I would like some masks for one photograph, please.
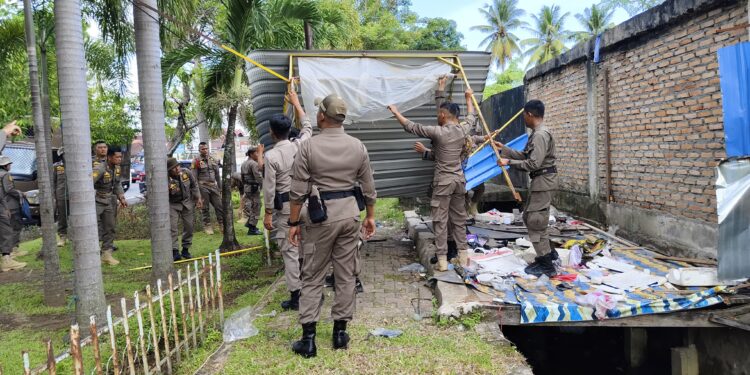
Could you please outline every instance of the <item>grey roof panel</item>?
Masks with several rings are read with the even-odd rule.
[[[346,126],[347,133],[363,141],[369,152],[379,197],[402,197],[423,195],[427,192],[432,181],[433,163],[421,160],[420,156],[412,150],[413,142],[420,141],[429,146],[431,141],[406,133],[394,119],[390,118],[381,121],[357,123]],[[268,128],[268,120],[271,115],[282,111],[286,83],[248,62],[246,72],[250,83],[251,97],[256,123],[256,128],[261,142],[270,148],[272,142]],[[314,51],[314,53],[339,58],[353,57],[352,54],[363,56],[381,53],[382,54],[410,56],[430,54],[446,56],[458,55],[478,100],[481,101],[481,94],[484,89],[491,59],[490,53],[481,52],[439,52],[417,51]],[[306,54],[312,51],[280,51],[256,51],[247,56],[285,76],[289,76],[289,54]],[[436,110],[433,102],[404,113],[409,119],[429,125],[436,124],[435,117]],[[453,101],[462,106],[462,113],[466,110],[463,92],[465,88],[462,80],[458,77],[449,91]],[[383,58],[405,64],[422,64],[433,59],[433,57],[407,57],[403,58]],[[298,75],[297,63],[295,59],[295,71],[293,75]]]

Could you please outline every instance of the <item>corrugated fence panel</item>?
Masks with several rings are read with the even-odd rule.
[[[400,197],[425,195],[429,189],[433,173],[433,162],[421,160],[420,155],[412,150],[414,142],[421,141],[430,147],[430,140],[422,139],[405,132],[393,117],[381,121],[362,123],[355,123],[346,126],[346,132],[362,141],[368,149],[375,176],[378,195],[382,197]],[[443,52],[405,51],[255,51],[249,57],[285,76],[289,75],[289,54],[307,54],[311,52],[345,58],[354,53],[364,56],[375,54],[402,55],[407,57],[389,58],[382,58],[404,64],[420,65],[435,58],[429,57],[408,57],[416,55],[437,54],[444,56],[458,55],[469,79],[470,84],[480,102],[490,62],[490,54],[482,52]],[[287,83],[248,63],[246,70],[250,85],[253,108],[256,120],[256,126],[261,142],[270,148],[272,142],[268,128],[268,121],[271,115],[282,112],[283,99]],[[404,113],[409,119],[428,125],[436,125],[436,109],[433,102]],[[466,111],[464,96],[465,85],[459,77],[449,87],[453,101],[462,105],[462,114]],[[298,74],[296,57],[294,63],[295,70],[294,75]],[[315,114],[308,114],[313,122]]]

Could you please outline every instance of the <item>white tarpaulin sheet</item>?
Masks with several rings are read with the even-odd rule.
[[[314,102],[315,98],[322,98],[331,94],[337,94],[347,102],[347,122],[365,122],[382,120],[393,116],[386,107],[394,103],[402,113],[420,106],[433,100],[438,77],[450,72],[451,66],[439,61],[431,61],[421,65],[406,65],[374,58],[305,58],[299,57],[298,61],[302,97],[306,113],[313,120],[317,112]]]

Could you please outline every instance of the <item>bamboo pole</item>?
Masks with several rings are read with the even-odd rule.
[[[79,328],[78,324],[73,324],[70,329],[70,335],[71,355],[73,360],[74,374],[77,375],[84,375],[83,362],[81,349],[80,342],[80,335]]]
[[[204,305],[206,312],[206,317],[205,321],[207,325],[208,324],[210,315],[208,310],[209,306],[209,299],[207,282],[206,271],[206,267],[204,266],[202,270],[201,278],[203,286],[203,299]]]
[[[173,330],[173,334],[175,345],[177,362],[181,362],[181,356],[179,334],[179,326],[177,322],[176,311],[174,296],[174,285],[173,280],[171,272],[168,276],[169,296],[170,301],[171,313],[171,325]]]
[[[489,143],[507,127],[523,113],[524,109],[520,109],[515,115],[498,129],[494,131],[490,134],[489,139],[477,146],[475,150],[470,154],[472,155],[476,153],[487,144]]]
[[[148,356],[147,354],[144,333],[144,329],[142,313],[138,290],[134,292],[135,313],[137,320],[138,327],[139,331],[139,344],[140,348],[142,365],[144,374],[147,375],[149,374]]]
[[[111,310],[111,306],[108,304],[106,314],[110,340],[110,345],[112,352],[113,371],[115,375],[120,375],[119,362],[117,351],[115,334],[112,317]]]
[[[210,290],[210,299],[212,311],[212,314],[216,312],[215,301],[215,289],[213,269],[214,268],[213,255],[212,253],[209,253],[208,264],[209,262],[209,274],[210,284],[209,282]],[[205,264],[204,267],[205,269]]]
[[[267,265],[270,267],[272,264],[270,249],[270,234],[268,230],[264,228],[263,230],[264,236],[265,247],[266,251]]]
[[[219,309],[220,319],[220,323],[223,329],[224,321],[223,293],[221,271],[221,255],[219,250],[217,248],[216,253],[216,271],[217,289]]]
[[[121,300],[122,322],[123,327],[125,335],[126,351],[127,362],[130,375],[135,375],[135,364],[132,343],[130,335],[128,317],[127,303],[124,297]]]
[[[184,295],[182,281],[182,273],[180,269],[177,270],[178,283],[178,287],[180,303],[180,313],[182,327],[184,347],[185,349],[185,355],[188,356],[190,351],[189,344],[190,340],[189,339],[187,327],[186,311]]]
[[[187,269],[187,281],[188,291],[189,305],[189,309],[191,324],[191,335],[193,344],[193,348],[197,348],[197,344],[195,318],[195,305],[193,299],[192,285],[191,274],[191,268],[188,264]]]
[[[515,189],[508,173],[506,169],[501,166],[501,170],[503,174],[504,178],[514,197],[517,202],[521,202],[522,200],[520,194]],[[475,96],[472,93],[471,100],[475,108],[477,114],[487,134],[491,134],[491,133]],[[456,55],[455,59],[465,84],[467,88],[470,88],[470,83],[461,63],[460,59]],[[490,144],[499,162],[501,158],[501,155],[494,143],[490,141]],[[471,105],[468,102],[467,105]]]
[[[52,342],[50,338],[47,338],[45,342],[46,346],[47,362],[48,374],[51,375],[56,375],[56,364],[54,352]]]
[[[263,249],[263,246],[256,246],[248,248],[236,250],[223,253],[224,256],[228,256],[235,255],[252,251]],[[202,257],[186,259],[174,262],[175,265],[190,262],[195,260],[208,258],[206,256],[202,256]],[[128,269],[128,271],[136,271],[148,269],[153,267],[150,265],[145,266]]]
[[[155,368],[156,372],[161,372],[161,358],[159,350],[157,333],[154,314],[153,304],[152,299],[153,301],[150,285],[146,285],[146,289],[147,303],[147,307],[149,311],[150,328],[151,332],[152,343],[154,351],[155,363]]]
[[[95,365],[96,374],[99,375],[103,374],[103,368],[101,358],[101,354],[98,333],[95,314],[90,317],[90,325],[89,325],[91,341],[93,350]]]
[[[157,288],[159,305],[161,321],[162,332],[162,336],[164,340],[165,352],[165,356],[167,368],[167,373],[171,374],[172,372],[171,353],[169,339],[169,333],[167,325],[167,318],[165,313],[162,288],[162,283],[161,279],[157,279]]]
[[[200,286],[200,273],[198,267],[198,262],[196,259],[194,262],[195,279],[196,291],[196,303],[198,316],[199,326],[199,330],[201,335],[201,339],[203,338],[204,330],[203,318],[202,313],[201,293]]]
[[[22,355],[23,365],[24,370],[23,371],[24,375],[31,375],[30,362],[29,355],[27,351],[22,351]]]

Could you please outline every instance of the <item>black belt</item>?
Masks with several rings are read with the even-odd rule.
[[[356,196],[353,190],[348,190],[350,191],[327,192],[320,192],[320,198],[325,201],[328,200],[342,199],[344,198]]]
[[[529,174],[532,179],[546,174],[557,173],[556,165],[551,167],[545,168],[537,170],[534,171]]]
[[[285,192],[281,193],[277,193],[276,195],[281,202],[282,203],[289,202],[290,199],[289,192]]]

